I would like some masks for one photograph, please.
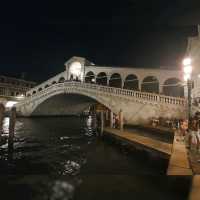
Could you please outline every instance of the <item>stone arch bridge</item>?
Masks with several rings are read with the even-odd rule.
[[[87,97],[87,101],[88,105],[94,102],[99,102],[109,109],[113,113],[118,114],[119,112],[123,112],[124,122],[128,124],[143,124],[147,123],[154,118],[186,118],[186,102],[184,96],[184,88],[182,84],[182,71],[172,71],[164,69],[147,69],[115,67],[97,66],[83,58],[78,57],[74,57],[65,63],[66,68],[65,71],[53,77],[39,85],[33,88],[26,93],[26,98],[16,106],[18,114],[22,116],[43,115],[39,107],[55,97],[61,95],[66,95],[65,105],[72,95],[79,95],[77,99],[83,96]],[[56,109],[59,103],[57,103],[47,105],[47,110],[53,107]],[[71,114],[68,112],[63,113],[63,109],[60,109],[61,114]],[[56,113],[45,112],[47,113],[44,115],[51,115]],[[70,102],[67,108],[73,107]],[[59,116],[59,111],[55,114]]]

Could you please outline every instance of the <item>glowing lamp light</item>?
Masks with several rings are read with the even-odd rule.
[[[186,81],[190,79],[191,79],[191,75],[189,74],[185,74],[184,77],[184,81]]]
[[[192,66],[190,65],[186,66],[184,68],[184,73],[187,74],[191,74],[192,72]]]
[[[13,101],[8,101],[5,106],[7,108],[11,108],[16,104],[19,102]]]
[[[191,58],[186,58],[183,60],[183,64],[184,66],[191,65],[192,61],[191,62]]]
[[[16,97],[18,99],[23,99],[25,96],[22,94]]]
[[[80,76],[81,74],[81,69],[82,67],[80,62],[73,62],[70,67],[70,70],[71,74],[75,75],[76,76]]]

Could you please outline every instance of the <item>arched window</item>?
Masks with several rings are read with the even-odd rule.
[[[121,88],[122,86],[122,80],[120,74],[116,73],[115,73],[113,74],[112,74],[111,78],[110,76],[109,85],[110,87],[114,87]]]
[[[65,82],[65,78],[64,77],[60,77],[58,82],[61,83]]]
[[[171,78],[167,79],[164,83],[163,88],[163,94],[169,96],[180,97],[184,97],[184,89],[183,85],[182,85],[180,80],[176,78]]]
[[[55,82],[57,81],[54,81],[53,80],[52,85],[57,83]]]
[[[149,77],[145,77],[142,83],[141,87],[141,91],[146,92],[155,93],[159,93],[159,83],[158,79],[154,76],[147,76]]]
[[[42,91],[42,88],[39,88],[38,91]]]
[[[45,88],[48,88],[49,87],[48,83],[46,86],[45,84]]]
[[[36,94],[36,91],[33,91],[32,93],[33,95]]]
[[[136,75],[132,74],[131,74],[127,76],[124,83],[124,89],[137,90],[139,90],[139,81]]]
[[[105,72],[101,72],[97,75],[96,79],[96,83],[100,85],[107,85],[107,76]]]
[[[93,72],[91,71],[87,73],[85,77],[85,82],[88,83],[94,83],[95,81],[95,76]]]

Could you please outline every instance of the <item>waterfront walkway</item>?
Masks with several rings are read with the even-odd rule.
[[[111,128],[106,128],[105,127],[104,132],[118,138],[122,140],[124,140],[130,143],[136,143],[144,146],[150,149],[155,150],[159,152],[163,153],[169,156],[171,155],[172,149],[172,144],[171,144],[154,139],[144,136],[137,134],[139,133],[130,132],[126,130],[125,130],[122,132],[119,130]]]
[[[173,145],[173,150],[170,159],[167,172],[167,175],[192,175],[193,173],[191,167],[190,168],[189,158],[185,144],[185,143],[182,139],[178,134],[176,131],[175,133]]]
[[[139,131],[135,130],[135,132],[125,129],[123,132],[119,130],[111,128],[105,128],[104,133],[112,136],[121,140],[126,141],[129,143],[142,145],[146,148],[160,152],[170,157],[169,163],[167,171],[167,175],[191,175],[193,174],[192,170],[190,166],[189,160],[186,147],[185,148],[185,143],[181,140],[180,136],[176,132],[173,141],[173,145],[169,143],[161,141],[157,139],[153,138],[151,138],[152,133],[151,133],[148,138],[148,134],[144,135],[140,135]]]

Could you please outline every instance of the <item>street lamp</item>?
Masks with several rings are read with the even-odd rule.
[[[188,95],[188,127],[190,130],[191,120],[191,102],[192,104],[191,99],[192,101],[191,97],[192,83],[191,78],[192,72],[192,68],[191,64],[192,62],[191,58],[186,58],[183,60],[183,64],[184,68],[183,67],[184,75],[184,79],[187,83]]]

